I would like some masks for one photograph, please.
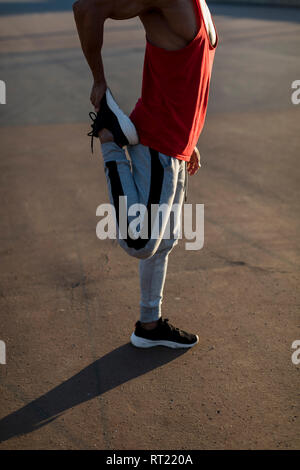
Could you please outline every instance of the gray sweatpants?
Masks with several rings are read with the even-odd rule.
[[[145,322],[151,322],[157,320],[161,315],[161,306],[169,253],[178,242],[179,229],[181,218],[181,211],[184,198],[186,177],[186,162],[160,153],[141,144],[126,147],[131,160],[127,159],[125,151],[113,142],[102,144],[102,150],[104,165],[108,186],[110,201],[115,207],[117,228],[117,236],[120,246],[130,255],[140,259],[139,266],[141,295],[140,302],[140,321]],[[142,223],[138,226],[134,238],[128,237],[128,229],[124,234],[124,228],[119,220],[119,214],[126,210],[127,229],[138,215],[130,215],[129,208],[135,204],[141,204],[148,209],[141,217]],[[143,226],[148,228],[143,236],[136,237]],[[127,208],[124,204],[124,196],[127,196]]]

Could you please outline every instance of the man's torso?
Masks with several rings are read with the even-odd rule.
[[[213,23],[208,9],[204,0],[114,0],[89,0],[103,2],[109,11],[108,17],[118,20],[139,17],[144,26],[147,40],[145,55],[142,88],[142,94],[130,116],[137,129],[141,143],[169,156],[188,161],[203,128],[207,106],[209,85],[215,49],[217,42]]]
[[[177,50],[184,47],[193,40],[197,33],[199,27],[194,5],[194,0],[117,0],[110,14],[110,18],[115,19],[126,19],[138,16],[143,24],[145,29],[147,38],[150,43],[167,50]],[[197,0],[200,4],[204,21],[212,43],[214,42],[214,28],[209,11],[204,0]]]

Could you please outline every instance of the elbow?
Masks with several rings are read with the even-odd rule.
[[[77,26],[82,24],[86,18],[90,18],[92,22],[98,19],[98,21],[103,23],[108,16],[108,2],[99,1],[93,0],[76,0],[72,5],[74,17],[76,22]]]
[[[83,15],[85,13],[86,9],[86,0],[78,0],[74,2],[72,6],[74,15],[75,17],[79,17]]]

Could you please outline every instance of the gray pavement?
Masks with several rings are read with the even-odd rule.
[[[7,344],[7,365],[0,365],[0,449],[260,449],[299,449],[299,367],[291,362],[291,343],[300,337],[299,308],[299,233],[300,151],[299,124],[300,107],[291,103],[291,82],[299,78],[300,10],[211,4],[221,42],[216,55],[207,121],[199,143],[203,164],[201,172],[189,181],[189,203],[205,203],[205,246],[198,252],[185,252],[183,240],[170,257],[163,312],[173,323],[200,334],[200,345],[185,353],[160,348],[139,352],[129,345],[129,337],[138,315],[139,293],[137,263],[112,242],[96,239],[96,206],[108,200],[101,160],[96,156],[90,157],[87,133],[91,77],[79,47],[69,2],[0,2],[0,78],[7,83],[7,105],[0,105],[0,181],[1,203],[0,338]],[[107,21],[104,55],[108,81],[123,108],[129,113],[139,95],[145,42],[143,30],[136,19],[122,22]]]

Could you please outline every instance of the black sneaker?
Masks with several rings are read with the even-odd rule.
[[[164,346],[172,348],[191,348],[199,342],[199,337],[196,335],[190,334],[171,325],[168,319],[159,318],[157,327],[151,330],[147,330],[141,327],[141,322],[137,321],[135,330],[131,336],[131,344],[140,348],[147,348],[157,346]]]
[[[99,137],[99,131],[104,128],[108,129],[113,134],[115,143],[121,147],[121,148],[127,145],[136,145],[139,141],[138,135],[135,126],[128,116],[122,111],[114,99],[109,88],[107,88],[100,103],[100,110],[97,114],[94,112],[90,112],[89,115],[93,122],[91,125],[92,129],[88,134],[91,138],[91,148],[93,153],[93,137]]]

